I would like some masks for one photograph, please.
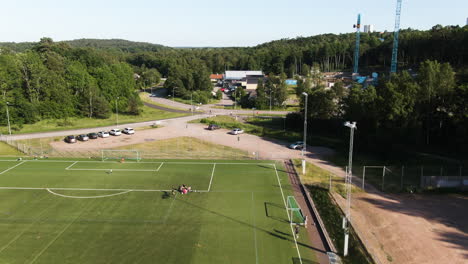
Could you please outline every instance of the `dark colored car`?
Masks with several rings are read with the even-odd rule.
[[[208,126],[208,130],[213,130],[220,129],[220,126],[215,124],[211,124]]]
[[[74,135],[70,135],[65,137],[65,142],[70,143],[76,143],[76,139]]]
[[[98,134],[93,132],[94,133],[89,133],[88,135],[89,139],[97,139],[98,138]]]

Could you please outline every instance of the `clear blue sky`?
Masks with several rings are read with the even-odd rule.
[[[84,38],[118,38],[155,43],[171,46],[251,46],[276,39],[315,35],[325,33],[345,33],[354,31],[352,27],[359,12],[362,16],[362,24],[373,24],[377,31],[393,31],[396,0],[346,0],[328,1],[306,0],[289,1],[281,0],[234,0],[230,1],[198,0],[69,0],[0,0],[1,11],[0,20],[0,41],[36,41],[45,36],[50,37],[57,41]],[[401,19],[401,28],[428,29],[436,24],[464,26],[468,15],[468,0],[403,0],[403,9]]]

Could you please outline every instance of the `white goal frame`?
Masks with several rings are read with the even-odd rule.
[[[116,159],[121,160],[122,158],[125,159],[140,161],[141,159],[140,151],[136,150],[101,150],[101,160],[104,161],[110,159]],[[115,153],[116,154],[108,155],[111,153]]]

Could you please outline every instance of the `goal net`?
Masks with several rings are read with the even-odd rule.
[[[291,224],[295,224],[304,225],[305,223],[305,218],[300,207],[297,202],[294,196],[288,196],[287,199],[287,209],[289,217],[290,222]]]
[[[121,159],[130,160],[134,160],[138,161],[141,159],[139,150],[102,150],[102,161],[103,161],[111,159],[123,160]]]

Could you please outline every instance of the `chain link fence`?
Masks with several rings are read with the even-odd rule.
[[[250,159],[259,159],[261,154],[258,152],[249,152],[225,146],[218,146],[203,150],[199,150],[195,148],[183,148],[176,145],[173,147],[167,147],[157,148],[150,150],[138,150],[141,159],[229,159],[233,160]],[[0,141],[3,141],[25,155],[20,156],[57,158],[71,158],[102,159],[102,149],[81,149],[59,150],[52,148],[48,143],[37,145],[39,144],[27,144],[27,141],[21,141],[9,140],[5,137],[0,137]]]
[[[369,184],[381,191],[390,192],[413,192],[419,189],[422,190],[444,188],[453,188],[465,190],[468,189],[468,167],[458,166],[432,166],[428,165],[414,166],[405,166],[364,166],[355,175],[362,179],[362,184],[361,188],[365,189],[367,184]]]

